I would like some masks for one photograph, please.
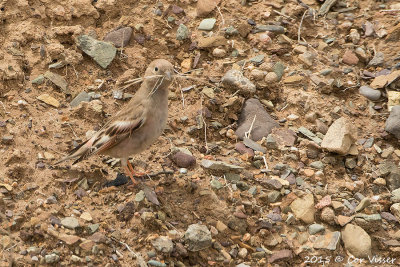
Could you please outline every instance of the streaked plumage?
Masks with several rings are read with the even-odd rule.
[[[140,88],[127,105],[116,114],[97,132],[89,139],[81,144],[70,152],[69,155],[57,162],[57,164],[70,159],[75,159],[74,164],[91,156],[96,154],[107,155],[121,159],[121,165],[133,180],[133,169],[128,161],[129,156],[139,153],[149,147],[161,134],[166,124],[168,113],[168,87],[172,80],[173,68],[172,64],[162,59],[158,59],[151,62],[145,73],[143,82]]]

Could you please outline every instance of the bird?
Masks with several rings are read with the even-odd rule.
[[[162,59],[156,59],[151,62],[147,68],[144,75],[142,84],[131,100],[118,112],[107,121],[102,128],[91,137],[70,151],[68,155],[56,162],[54,165],[73,159],[75,160],[72,164],[82,161],[93,155],[107,155],[121,160],[121,166],[126,174],[131,178],[133,185],[137,183],[134,178],[135,172],[129,160],[130,155],[138,154],[145,150],[155,142],[162,133],[167,123],[168,111],[168,97],[169,87],[172,81],[174,72],[173,66],[169,61]]]

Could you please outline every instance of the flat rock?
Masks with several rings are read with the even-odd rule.
[[[317,249],[326,249],[334,251],[337,247],[338,242],[339,244],[341,234],[340,233],[339,231],[334,231],[336,232],[329,232],[324,235],[322,235],[318,236],[313,245],[314,248]]]
[[[341,117],[334,122],[329,128],[328,131],[322,141],[321,146],[322,148],[327,150],[333,152],[344,155],[348,152],[351,146],[356,139],[353,135],[356,131],[354,130],[352,125],[343,117]]]
[[[248,147],[254,150],[255,151],[259,151],[263,153],[266,153],[267,150],[262,146],[256,142],[248,138],[244,137],[243,139],[243,143]]]
[[[44,77],[51,81],[54,84],[61,89],[63,93],[68,94],[70,94],[70,90],[69,90],[67,81],[61,76],[55,73],[48,71],[44,74]]]
[[[223,86],[226,88],[228,88],[236,91],[237,90],[245,94],[251,94],[255,93],[256,89],[256,87],[250,80],[243,76],[242,72],[238,71],[240,70],[230,69],[232,70],[227,71],[224,76],[223,76],[221,81]]]
[[[280,126],[265,110],[259,99],[252,98],[247,100],[244,104],[240,115],[238,121],[238,127],[235,133],[241,140],[245,137],[245,133],[249,130],[255,116],[256,117],[250,134],[250,139],[257,141],[261,140],[263,137],[267,137],[271,132],[273,128]]]
[[[394,135],[397,139],[400,139],[400,105],[396,105],[398,106],[395,106],[391,109],[390,114],[385,124],[385,131],[390,133]]]
[[[75,107],[79,105],[82,102],[88,102],[92,99],[91,98],[87,92],[83,91],[77,95],[70,103],[70,105],[71,107]]]
[[[372,101],[376,101],[380,99],[381,95],[381,92],[378,90],[376,90],[368,86],[361,86],[359,89],[359,93],[368,99]]]
[[[201,162],[201,166],[209,170],[218,171],[236,171],[241,170],[244,168],[239,166],[230,164],[220,161],[216,161],[203,159]]]
[[[173,251],[174,245],[171,239],[166,236],[161,236],[157,238],[153,240],[152,239],[152,244],[155,249],[160,252],[165,253],[170,253]]]
[[[37,99],[47,104],[57,108],[61,105],[60,104],[58,100],[48,94],[42,94],[37,97]]]
[[[203,30],[208,31],[212,30],[216,22],[216,19],[214,18],[206,18],[208,19],[203,19],[198,27],[199,30]]]
[[[367,232],[362,228],[356,225],[351,224],[347,224],[342,233],[342,238],[345,248],[352,254],[356,257],[361,258],[365,258],[371,255],[371,239]]]
[[[188,228],[184,235],[184,239],[189,251],[193,251],[193,252],[202,250],[211,247],[212,243],[212,238],[211,233],[205,225],[195,224],[191,224]]]
[[[77,46],[85,53],[89,56],[104,69],[107,68],[114,58],[116,54],[117,49],[110,43],[97,40],[88,35],[80,35],[77,39]]]
[[[66,228],[70,229],[74,229],[78,227],[79,227],[79,222],[77,218],[73,217],[66,217],[61,220],[61,225],[65,227]]]
[[[112,43],[115,47],[119,48],[121,47],[125,47],[128,45],[133,31],[131,27],[123,27],[115,29],[114,30],[106,34],[106,35],[103,40],[106,42],[108,42]]]
[[[274,139],[276,142],[278,146],[283,146],[281,147],[290,146],[288,147],[294,146],[295,143],[297,139],[296,133],[293,131],[289,129],[283,128],[279,128],[277,127],[272,129],[271,135]]]
[[[269,264],[270,263],[273,263],[278,261],[282,261],[291,259],[293,257],[292,252],[291,250],[285,249],[286,250],[282,250],[274,252],[273,253],[268,259]]]
[[[296,218],[299,219],[308,224],[310,224],[314,222],[315,211],[314,204],[314,198],[312,194],[307,194],[301,198],[298,198],[292,202],[290,206]]]

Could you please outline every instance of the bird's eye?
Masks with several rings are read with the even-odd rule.
[[[159,70],[158,67],[156,67],[153,69],[157,72]]]

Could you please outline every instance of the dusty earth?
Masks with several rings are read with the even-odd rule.
[[[382,95],[372,102],[358,92],[359,86],[370,84],[377,72],[389,73],[399,67],[400,6],[394,1],[349,0],[336,2],[324,15],[318,13],[324,1],[303,0],[304,5],[294,0],[252,1],[158,1],[78,0],[74,1],[4,0],[0,2],[0,161],[0,266],[54,265],[68,266],[277,266],[342,266],[356,258],[367,258],[360,266],[370,265],[367,254],[395,259],[377,265],[390,266],[400,256],[399,211],[394,193],[397,176],[379,171],[383,163],[389,160],[397,166],[400,160],[397,138],[384,130],[389,111],[385,85],[378,87]],[[68,163],[53,168],[52,163],[96,130],[128,101],[118,96],[127,81],[140,77],[149,63],[157,57],[171,61],[179,73],[187,72],[186,79],[181,75],[171,87],[168,126],[164,133],[152,147],[131,159],[136,168],[149,174],[139,178],[141,184],[132,188],[121,175],[122,183],[113,182],[120,171],[118,161],[105,157],[94,157],[73,166]],[[290,146],[273,148],[267,146],[264,139],[258,142],[266,151],[241,150],[236,147],[242,142],[235,132],[244,102],[251,98],[258,98],[267,112],[285,129],[293,129],[298,139]],[[108,68],[102,68],[77,45],[77,37],[85,33],[100,41],[111,31],[120,26],[131,27],[133,34],[118,51]],[[342,116],[352,125],[356,152],[344,155],[329,152],[297,130],[303,126],[323,138],[327,128]],[[238,69],[258,88],[251,92],[224,87],[220,80],[229,69]],[[240,182],[225,178],[232,170],[212,171],[201,164],[203,160],[215,160],[243,167],[239,172]],[[198,252],[185,234],[190,224],[202,224],[209,230]],[[186,168],[175,155],[175,147],[189,149],[197,163]],[[48,78],[38,84],[34,79],[50,70],[63,78],[68,87],[57,86]],[[83,92],[93,92],[91,101],[69,106],[74,97]],[[216,22],[211,31],[197,29],[204,18],[215,18]],[[177,38],[178,24],[184,24],[189,31],[184,38]],[[137,83],[123,90],[127,98],[141,85]],[[278,27],[257,33],[258,25],[274,25]],[[385,58],[376,64],[370,62],[379,52]],[[394,82],[386,88],[396,92],[400,85]],[[285,67],[282,79],[277,66],[278,62]],[[283,164],[292,171],[287,175],[279,166]],[[265,55],[260,61],[254,56]]]

